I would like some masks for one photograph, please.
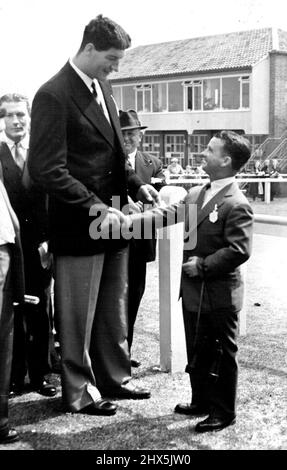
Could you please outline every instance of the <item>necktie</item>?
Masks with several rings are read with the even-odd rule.
[[[102,112],[103,110],[103,108],[100,100],[97,93],[95,84],[93,81],[91,86],[92,90],[92,94],[94,98],[97,102],[101,108]]]
[[[15,144],[15,161],[18,167],[23,171],[24,166],[25,162],[24,154],[23,149],[20,142],[16,143]]]

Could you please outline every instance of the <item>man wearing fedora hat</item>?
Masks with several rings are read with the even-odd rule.
[[[160,159],[149,153],[140,151],[139,149],[143,133],[141,132],[148,127],[142,125],[135,110],[119,111],[120,122],[123,135],[124,143],[130,165],[145,184],[153,184],[158,191],[165,183],[165,176],[162,169],[162,163]],[[129,263],[129,286],[128,309],[128,319],[129,323],[128,342],[130,350],[132,345],[135,321],[141,300],[145,290],[146,274],[146,263],[155,260],[156,250],[156,238],[147,240],[132,240],[130,244]],[[130,199],[131,212],[141,211],[141,203],[134,204]],[[140,362],[132,358],[131,363],[133,367],[140,367]]]

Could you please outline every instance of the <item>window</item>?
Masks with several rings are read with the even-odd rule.
[[[250,104],[249,100],[250,86],[250,81],[249,76],[245,76],[241,77],[242,96],[242,108],[249,108]]]
[[[152,87],[152,111],[155,112],[162,112],[167,111],[167,84],[165,83],[160,83],[158,84],[153,84]]]
[[[220,106],[220,80],[219,78],[217,79],[204,79],[203,82],[203,109],[205,110],[209,110],[218,109]]]
[[[130,86],[123,86],[122,90],[123,90],[122,94],[123,100],[122,106],[123,110],[135,109],[135,94],[134,85]]]
[[[201,110],[202,108],[201,98],[202,96],[202,81],[200,80],[195,80],[191,82],[186,82],[184,83],[188,85],[187,88],[187,109],[192,110]]]
[[[190,145],[191,151],[192,153],[196,153],[198,154],[204,151],[207,146],[209,138],[210,137],[206,134],[192,134],[194,135],[190,135]]]
[[[136,89],[136,95],[137,111],[140,112],[151,112],[151,85],[137,85],[135,89]]]
[[[227,77],[222,79],[222,108],[225,109],[239,109],[240,107],[240,78],[238,77]]]
[[[169,99],[168,111],[172,112],[173,111],[183,111],[183,87],[182,82],[170,82],[168,85],[168,101]]]
[[[148,152],[158,157],[160,157],[160,135],[158,134],[144,134],[143,138],[143,142],[142,145],[143,151]]]
[[[113,94],[115,100],[117,104],[119,109],[122,109],[121,94],[121,87],[119,86],[112,86]]]

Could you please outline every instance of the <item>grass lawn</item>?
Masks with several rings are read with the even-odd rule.
[[[60,386],[59,377],[52,374],[51,379],[58,387],[58,395],[52,399],[47,399],[32,392],[9,401],[11,424],[18,430],[22,440],[18,443],[0,447],[0,449],[18,450],[41,449],[81,449],[85,450],[108,449],[120,450],[129,449],[171,450],[240,449],[287,449],[286,394],[287,362],[287,306],[286,273],[287,259],[286,238],[258,234],[254,236],[254,253],[247,266],[246,293],[247,317],[247,335],[239,337],[239,361],[240,365],[237,424],[219,432],[199,435],[194,432],[194,427],[198,420],[194,418],[190,419],[173,413],[174,406],[180,401],[190,401],[189,377],[183,371],[173,374],[161,372],[159,365],[158,283],[157,262],[148,264],[147,286],[136,326],[133,357],[142,360],[142,367],[133,370],[135,383],[149,387],[152,391],[152,399],[141,401],[118,400],[119,410],[115,417],[94,417],[82,415],[64,414],[61,409]],[[276,201],[268,206],[274,215]],[[263,203],[254,203],[262,207]]]

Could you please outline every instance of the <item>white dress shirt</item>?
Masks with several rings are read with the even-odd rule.
[[[135,169],[135,159],[137,151],[137,149],[135,149],[132,153],[128,154],[128,161],[131,166],[133,169],[134,171]]]
[[[233,177],[224,178],[217,180],[211,182],[211,186],[206,191],[203,204],[202,203],[202,207],[204,207],[210,199],[211,199],[222,189],[226,186],[234,182],[235,182],[235,176],[231,176]]]
[[[8,196],[5,187],[0,179],[0,246],[9,243],[15,243],[15,232],[13,224],[7,205]]]
[[[23,139],[19,141],[18,146],[18,148],[21,152],[22,157],[23,155],[24,161],[26,161],[27,155],[27,153],[29,149],[29,137],[27,134]],[[15,161],[16,161],[15,156],[16,149],[15,146],[15,142],[12,140],[5,134],[5,141],[10,150],[11,153],[14,160]]]
[[[92,79],[82,71],[73,63],[72,59],[68,59],[71,66],[80,77],[83,81],[90,91],[92,94],[92,83],[94,82],[97,94],[97,100],[98,104],[100,104],[103,110],[104,114],[106,118],[111,125],[110,118],[106,105],[102,90],[97,79]]]

